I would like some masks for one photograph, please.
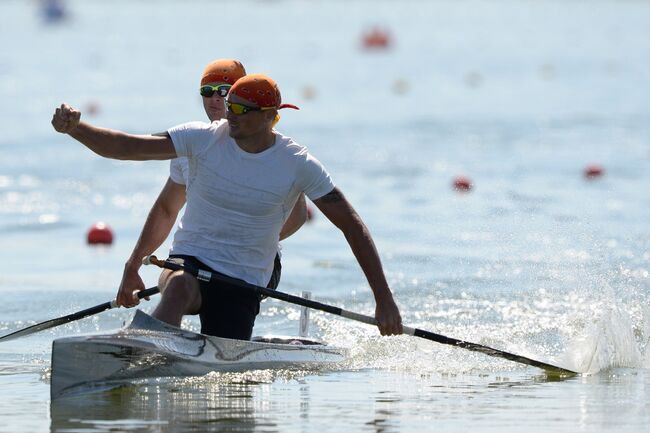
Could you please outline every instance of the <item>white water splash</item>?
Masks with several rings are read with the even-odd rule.
[[[593,319],[589,322],[584,324],[584,328],[579,336],[575,337],[567,346],[570,350],[565,353],[561,362],[573,370],[590,374],[595,374],[601,371],[616,368],[641,368],[648,364],[641,351],[641,345],[635,332],[636,326],[630,315],[625,309],[625,304],[602,302],[593,306]]]

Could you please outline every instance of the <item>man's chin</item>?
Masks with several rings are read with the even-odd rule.
[[[208,114],[208,118],[212,121],[210,122],[218,121],[224,118],[225,118],[225,113],[224,113],[217,111],[213,111]]]

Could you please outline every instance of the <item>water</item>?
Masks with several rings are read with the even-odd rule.
[[[535,369],[410,337],[380,338],[372,327],[313,312],[312,335],[352,350],[349,361],[338,370],[316,372],[263,371],[192,379],[151,381],[55,403],[49,401],[50,342],[57,337],[117,328],[132,315],[128,310],[114,311],[0,345],[0,432],[198,431],[468,431],[644,431],[649,423],[650,253],[649,143],[650,5],[641,1],[356,1],[352,2],[250,1],[219,3],[198,0],[190,2],[69,1],[62,21],[45,22],[37,2],[1,2],[0,105],[0,263],[0,334],[104,302],[114,296],[122,269],[152,203],[167,176],[167,164],[105,161],[50,128],[52,109],[64,101],[81,108],[91,123],[139,133],[157,132],[180,122],[204,118],[196,88],[202,66],[216,57],[239,57],[251,72],[266,72],[278,80],[285,101],[298,104],[303,110],[284,113],[279,129],[307,146],[325,164],[372,231],[406,324],[586,372],[578,377],[556,380]],[[371,293],[342,236],[318,213],[314,221],[284,243],[282,291],[294,293],[310,289],[316,299],[368,315],[374,310]],[[298,332],[298,309],[275,301],[266,301],[256,324],[256,334]],[[100,219],[113,227],[117,239],[111,248],[88,248],[83,241],[87,228]],[[395,41],[389,50],[365,51],[360,36],[375,25],[389,29]],[[454,176],[467,175],[476,183],[471,193],[457,194],[450,186]],[[603,164],[604,177],[587,182],[581,172],[590,163]],[[155,285],[157,270],[142,270],[147,284]],[[188,317],[183,326],[197,330],[197,320]],[[156,300],[141,307],[151,312]],[[165,256],[169,240],[157,253]]]

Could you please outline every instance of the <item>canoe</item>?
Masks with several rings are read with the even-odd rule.
[[[211,372],[238,372],[252,370],[279,368],[288,369],[315,369],[330,368],[345,361],[345,350],[327,345],[317,340],[303,337],[254,337],[250,342],[204,335],[181,329],[162,322],[137,309],[131,323],[123,328],[112,332],[67,337],[54,340],[52,350],[51,379],[51,399],[101,389],[106,389],[125,384],[132,380],[159,377],[176,377],[201,376]]]

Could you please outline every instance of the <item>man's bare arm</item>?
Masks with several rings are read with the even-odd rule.
[[[137,297],[133,296],[134,291],[143,290],[145,286],[138,274],[142,258],[155,252],[165,240],[173,228],[179,212],[185,203],[186,198],[185,185],[178,184],[168,179],[148,215],[140,235],[131,255],[126,263],[121,283],[118,291],[117,300],[119,305],[128,306],[136,305],[138,302]]]
[[[134,135],[115,130],[97,127],[80,121],[81,113],[66,104],[62,104],[53,114],[52,125],[56,131],[67,134],[83,144],[98,155],[108,158],[126,160],[160,160],[176,158],[176,153],[172,140],[168,137],[147,135]]]
[[[370,233],[360,217],[337,187],[328,194],[314,201],[315,205],[321,210],[330,221],[342,231],[349,245],[364,273],[373,292],[377,306],[375,316],[379,323],[379,328],[382,335],[402,334],[401,317],[385,277],[379,256]]]
[[[304,193],[301,193],[289,216],[285,222],[281,230],[280,235],[280,240],[286,239],[300,229],[305,222],[307,218],[307,213],[306,202]]]

